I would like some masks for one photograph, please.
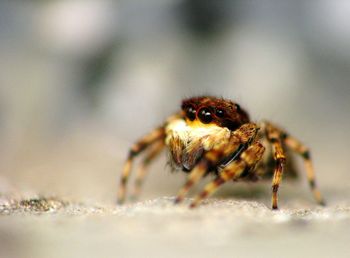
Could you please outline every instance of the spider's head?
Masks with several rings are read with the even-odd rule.
[[[189,126],[198,127],[202,127],[207,126],[214,125],[227,128],[231,130],[235,130],[243,124],[249,122],[249,117],[247,113],[237,104],[232,102],[232,101],[214,97],[202,96],[204,97],[196,97],[184,100],[182,103],[182,109],[185,115],[186,122]]]

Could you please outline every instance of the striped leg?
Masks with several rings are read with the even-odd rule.
[[[193,187],[206,173],[211,167],[215,167],[215,164],[219,163],[223,158],[228,156],[236,152],[237,156],[245,149],[246,145],[254,139],[259,129],[256,124],[251,123],[247,123],[235,131],[227,141],[206,152],[204,156],[200,162],[194,168],[189,175],[185,184],[178,193],[175,203],[181,202],[192,186]],[[237,157],[231,157],[234,159]]]
[[[132,146],[132,147],[129,153],[127,160],[124,165],[120,181],[120,184],[118,194],[118,203],[120,204],[124,202],[125,201],[126,191],[126,187],[132,166],[132,165],[134,158],[152,144],[158,140],[163,139],[164,139],[165,134],[164,130],[164,126],[156,129],[149,134],[145,136]]]
[[[193,186],[204,176],[208,169],[208,161],[204,159],[202,159],[191,172],[188,177],[186,182],[183,187],[179,191],[175,200],[175,204],[179,203],[183,200],[185,196],[188,192],[192,186]]]
[[[324,199],[323,199],[319,190],[317,187],[315,179],[315,175],[313,167],[311,160],[311,157],[309,149],[296,139],[290,136],[285,133],[282,134],[285,143],[286,145],[303,157],[306,169],[307,174],[307,178],[312,192],[318,204],[323,205],[325,205]]]
[[[281,133],[278,129],[271,125],[272,124],[267,123],[266,126],[266,133],[267,139],[272,145],[273,150],[274,158],[276,162],[275,169],[273,177],[272,186],[272,209],[278,209],[278,191],[282,178],[284,165],[286,160],[284,152],[282,146],[281,137]]]
[[[147,169],[151,162],[160,154],[163,149],[165,145],[163,140],[162,139],[157,142],[151,147],[152,149],[148,152],[146,156],[141,163],[139,167],[138,172],[136,176],[133,194],[132,195],[132,199],[136,200],[139,197],[140,193],[145,177],[147,174]]]
[[[220,173],[218,177],[211,182],[205,186],[204,190],[198,195],[196,196],[194,201],[190,205],[191,208],[197,207],[202,200],[212,194],[223,184],[229,180],[239,178],[245,170],[255,166],[257,162],[261,159],[265,149],[261,143],[257,142],[252,145],[246,150],[234,161],[225,167]]]

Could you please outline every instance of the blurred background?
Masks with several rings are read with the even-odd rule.
[[[159,124],[169,115],[178,109],[182,98],[197,95],[209,94],[232,99],[249,111],[253,120],[268,119],[278,123],[311,147],[320,186],[330,196],[344,196],[344,191],[350,188],[347,159],[349,154],[350,68],[350,2],[343,0],[297,1],[246,1],[170,0],[162,1],[62,0],[40,1],[0,1],[0,192],[9,193],[54,195],[81,200],[96,200],[113,203],[123,162],[132,143]],[[171,175],[164,156],[154,166],[145,187],[144,196],[174,195],[184,178],[183,174]],[[300,184],[307,189],[305,180]]]

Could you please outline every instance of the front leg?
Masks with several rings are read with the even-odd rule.
[[[223,160],[228,157],[232,156],[230,160],[226,161],[227,164],[235,161],[239,156],[248,146],[254,139],[258,132],[259,128],[256,124],[252,123],[248,123],[243,125],[238,129],[231,134],[230,138],[226,139],[214,139],[218,142],[221,141],[221,144],[217,144],[210,150],[206,152],[198,163],[190,173],[185,184],[180,190],[175,200],[175,204],[181,202],[190,189],[192,187],[208,172],[212,169],[220,165]]]
[[[215,192],[221,185],[230,180],[239,178],[242,174],[246,170],[253,167],[260,161],[265,149],[261,143],[256,142],[246,150],[234,161],[225,167],[220,173],[213,181],[206,185],[204,189],[200,194],[196,196],[194,201],[190,205],[191,208],[197,207],[202,200]]]

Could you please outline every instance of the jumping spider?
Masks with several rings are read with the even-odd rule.
[[[144,151],[148,151],[140,166],[135,183],[135,195],[138,195],[146,173],[146,169],[149,164],[161,151],[166,146],[169,151],[170,162],[173,168],[180,169],[188,174],[187,181],[178,193],[174,203],[181,202],[191,187],[197,183],[200,179],[209,174],[214,174],[215,178],[212,182],[208,183],[200,194],[196,196],[190,207],[196,207],[202,200],[210,195],[226,182],[230,180],[235,181],[241,180],[246,181],[255,181],[267,175],[265,167],[266,159],[274,160],[274,166],[272,176],[272,209],[278,209],[277,195],[286,161],[284,148],[288,147],[302,156],[305,162],[307,176],[311,189],[316,200],[322,206],[324,203],[320,193],[316,186],[314,172],[310,157],[310,152],[304,145],[281,129],[269,122],[265,121],[257,124],[250,121],[248,114],[237,104],[229,100],[214,97],[204,96],[187,99],[182,102],[181,111],[167,119],[163,125],[141,139],[133,145],[123,169],[118,196],[119,204],[124,201],[126,193],[126,186],[130,173],[133,160],[139,154]],[[266,158],[268,155],[263,144],[272,150],[270,158]]]

